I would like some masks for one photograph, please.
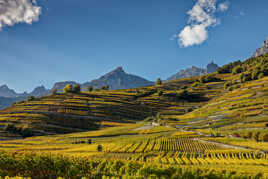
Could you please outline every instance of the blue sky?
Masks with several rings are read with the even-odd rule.
[[[34,9],[34,13],[27,17],[16,17],[24,15],[18,14],[15,6],[10,14],[15,14],[11,23],[5,19],[7,14],[0,12],[0,67],[0,85],[5,84],[19,92],[30,91],[35,87],[41,85],[51,88],[54,83],[60,81],[72,80],[80,82],[90,81],[119,66],[123,66],[124,70],[129,73],[138,75],[150,80],[154,80],[159,77],[165,79],[182,69],[193,66],[205,67],[213,59],[217,64],[222,65],[238,59],[244,60],[252,55],[256,48],[260,47],[268,35],[268,0],[216,0],[95,0],[39,0],[35,3],[28,0],[19,0],[29,8],[29,12]],[[215,2],[216,9],[211,10],[212,6],[199,4],[209,16],[198,20],[193,13],[188,12],[200,2]],[[198,30],[193,39],[193,28],[205,24],[205,28]],[[187,26],[191,30],[186,33],[182,33]],[[220,4],[226,5],[226,9],[220,8]],[[185,37],[184,41],[179,37]]]

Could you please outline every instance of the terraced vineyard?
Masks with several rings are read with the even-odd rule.
[[[14,125],[18,128],[27,128],[35,135],[42,135],[62,133],[78,132],[96,129],[103,127],[103,123],[108,122],[123,123],[133,123],[144,120],[146,117],[153,116],[160,112],[163,119],[176,119],[178,115],[181,115],[198,107],[202,104],[221,93],[221,88],[224,82],[218,82],[213,90],[208,91],[206,86],[211,84],[200,85],[198,88],[192,88],[191,85],[197,79],[193,78],[170,82],[157,86],[147,87],[136,89],[120,90],[84,92],[79,94],[71,93],[60,93],[39,98],[16,103],[11,107],[4,110],[0,111],[0,125],[4,126],[8,124]],[[187,86],[190,95],[196,98],[190,101],[182,99],[178,96]],[[158,94],[162,91],[161,95]]]
[[[0,112],[0,146],[0,172],[0,176],[15,176],[19,174],[25,176],[46,176],[46,178],[55,178],[59,176],[70,178],[85,176],[89,178],[118,178],[123,176],[127,178],[243,178],[268,178],[268,115],[267,111],[268,63],[268,54],[257,58],[251,58],[244,62],[235,62],[224,66],[216,73],[203,76],[165,82],[165,84],[135,89],[119,90],[99,90],[91,92],[71,93],[61,93],[17,103],[12,106]],[[36,166],[35,170],[29,170],[29,166]],[[63,166],[57,169],[53,166]]]
[[[34,153],[43,156],[47,153],[55,156],[59,156],[63,155],[69,158],[75,157],[82,158],[86,158],[90,161],[112,161],[131,162],[136,165],[154,165],[163,166],[186,167],[194,171],[201,169],[204,171],[213,169],[216,173],[221,173],[227,170],[236,172],[232,174],[247,175],[257,175],[260,171],[262,177],[268,176],[268,154],[255,149],[245,149],[235,148],[231,144],[230,146],[216,143],[206,142],[206,137],[192,132],[185,132],[174,130],[170,130],[168,126],[164,132],[159,128],[160,132],[156,133],[139,134],[137,130],[143,124],[124,127],[109,128],[94,132],[78,133],[44,137],[33,137],[22,140],[4,141],[0,142],[0,150],[20,154],[26,153],[30,154]],[[109,132],[111,136],[106,136]],[[117,134],[113,137],[112,133]],[[255,168],[258,170],[253,170]]]

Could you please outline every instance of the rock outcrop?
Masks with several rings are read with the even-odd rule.
[[[257,49],[255,53],[254,52],[253,57],[257,57],[262,55],[268,53],[268,36],[267,38],[263,43],[262,47]]]
[[[218,65],[213,62],[215,61],[213,61],[209,64],[208,64],[206,69],[201,68],[194,66],[193,66],[190,68],[184,69],[186,70],[181,70],[177,73],[176,74],[171,76],[172,77],[167,78],[167,80],[172,80],[179,79],[183,78],[190,77],[198,76],[210,73],[216,72],[219,67]]]

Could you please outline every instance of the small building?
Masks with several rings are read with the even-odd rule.
[[[207,65],[207,73],[212,73],[216,72],[219,67],[217,64],[215,64],[213,60],[212,60],[210,64]]]

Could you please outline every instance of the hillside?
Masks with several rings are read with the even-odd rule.
[[[170,81],[158,86],[145,87],[136,89],[116,90],[101,90],[90,92],[85,92],[77,94],[71,93],[67,94],[61,93],[17,103],[10,107],[0,112],[0,121],[3,126],[8,123],[16,126],[16,128],[25,128],[30,130],[36,135],[40,135],[60,133],[64,133],[90,130],[106,126],[105,122],[113,126],[113,122],[117,123],[128,122],[134,122],[141,121],[150,116],[154,116],[159,112],[164,118],[171,119],[175,116],[180,115],[198,108],[209,100],[219,95],[224,82],[213,83],[214,89],[208,89],[207,85],[202,85],[197,88],[191,88],[192,84],[196,81],[196,78],[191,78],[175,81]],[[185,88],[189,88],[186,93]]]
[[[0,117],[1,125],[0,150],[0,167],[13,177],[18,174],[28,176],[44,176],[52,178],[57,173],[66,178],[85,176],[93,178],[110,176],[117,177],[121,176],[147,178],[152,175],[164,178],[201,178],[256,178],[268,178],[268,118],[267,114],[268,86],[268,54],[255,58],[251,58],[243,62],[237,61],[226,65],[218,69],[216,73],[195,77],[164,82],[165,84],[134,89],[116,90],[100,90],[75,94],[71,93],[60,93],[15,104],[11,107],[1,111]],[[31,137],[31,135],[47,135]],[[52,167],[59,165],[60,162],[62,167]],[[74,166],[79,169],[74,171]]]
[[[208,124],[214,123],[213,119],[222,119],[227,126],[229,120],[231,124],[241,122],[241,119],[247,119],[250,117],[261,116],[265,117],[266,113],[266,89],[268,85],[266,68],[268,64],[268,54],[257,58],[252,58],[242,62],[238,61],[224,66],[218,69],[218,73],[215,73],[198,77],[186,78],[172,81],[168,81],[160,85],[145,87],[134,89],[110,90],[96,90],[91,92],[73,93],[60,93],[17,103],[11,107],[1,111],[0,118],[2,129],[8,124],[15,128],[13,133],[25,136],[21,130],[25,130],[31,135],[40,135],[75,132],[91,130],[101,128],[107,126],[113,126],[119,123],[133,123],[143,120],[148,117],[160,114],[162,120],[173,125],[188,124],[191,120],[202,119],[200,122],[190,123],[192,127],[197,126],[200,128],[209,128]]]

